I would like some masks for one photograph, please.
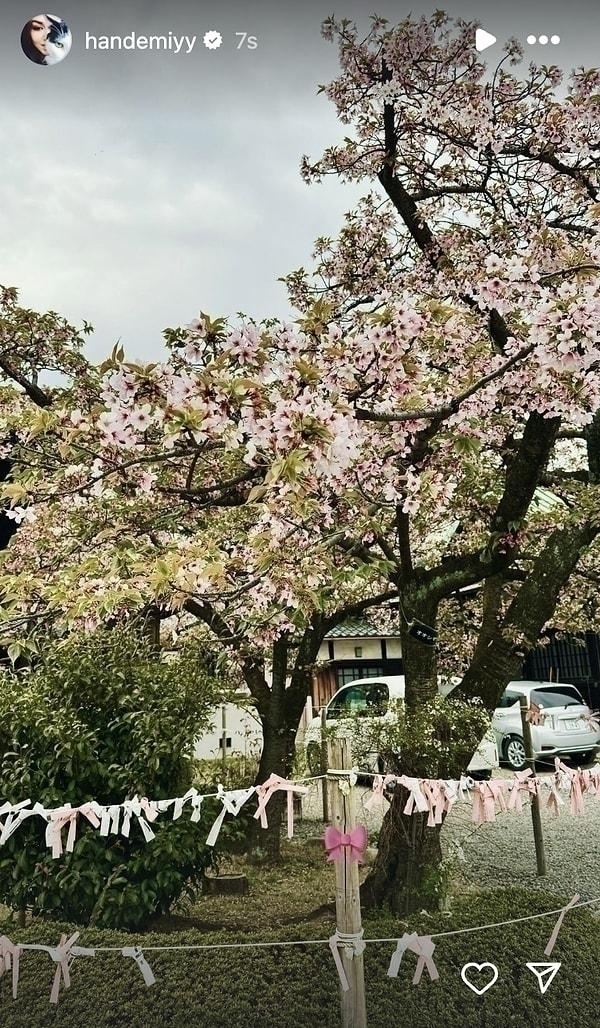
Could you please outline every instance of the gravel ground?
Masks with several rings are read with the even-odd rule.
[[[460,846],[465,859],[457,860],[455,874],[468,885],[489,887],[515,885],[568,895],[578,892],[582,900],[600,897],[600,798],[584,796],[585,814],[581,816],[571,815],[566,797],[558,817],[542,808],[542,820],[547,869],[546,876],[537,876],[531,817],[528,803],[524,803],[522,813],[499,813],[494,822],[478,825],[472,823],[470,805],[457,804],[447,819],[442,832],[445,851],[450,854],[455,843]],[[320,835],[323,829],[320,783],[313,783],[303,802],[303,817],[295,826],[295,834],[298,838]],[[381,825],[382,809],[368,810],[364,805],[371,793],[370,789],[357,788],[356,820],[367,825],[370,832],[376,832]],[[511,773],[501,768],[494,776],[511,777]]]

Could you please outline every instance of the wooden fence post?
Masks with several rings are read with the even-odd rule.
[[[343,846],[343,859],[334,863],[336,878],[336,930],[339,936],[359,936],[362,931],[360,901],[359,864],[349,859],[349,847]],[[342,945],[339,949],[344,970],[350,987],[348,991],[341,990],[342,1028],[367,1028],[363,954],[350,951]],[[355,826],[355,803],[353,786],[346,792],[341,790],[339,781],[328,779],[329,805],[332,825],[346,836]],[[344,738],[330,740],[328,744],[329,768],[348,771],[352,766],[349,740]]]
[[[324,776],[326,775],[328,764],[327,727],[327,723],[326,719],[327,711],[326,707],[321,708],[321,732],[320,755],[320,773]],[[322,816],[324,824],[329,824],[328,782],[325,776],[321,781],[322,805]]]
[[[530,797],[532,822],[538,876],[543,876],[547,873],[545,852],[542,827],[539,796],[537,792]],[[527,696],[520,694],[520,709],[523,733],[524,747],[528,765],[535,775],[535,763],[530,722],[526,719],[529,705]]]

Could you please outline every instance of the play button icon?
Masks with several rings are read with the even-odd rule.
[[[477,51],[480,52],[491,46],[497,42],[497,37],[483,29],[477,29],[475,36],[475,46]]]

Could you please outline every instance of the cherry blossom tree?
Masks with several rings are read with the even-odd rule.
[[[407,715],[422,718],[436,697],[439,648],[423,644],[418,623],[444,638],[443,616],[476,587],[477,611],[465,629],[463,696],[480,698],[489,712],[553,613],[578,567],[595,566],[598,531],[600,328],[596,115],[600,98],[599,73],[580,69],[565,78],[557,67],[520,67],[520,46],[510,42],[498,67],[488,69],[473,47],[475,27],[438,13],[428,20],[408,19],[395,28],[375,17],[364,39],[351,22],[329,19],[322,30],[339,48],[341,75],[322,89],[350,134],[301,169],[309,183],[331,174],[345,181],[367,181],[368,191],[334,239],[317,240],[315,273],[299,269],[285,280],[300,317],[294,325],[214,322],[204,315],[189,327],[168,332],[169,359],[153,365],[132,365],[116,352],[92,382],[79,383],[50,411],[27,412],[20,478],[6,495],[24,522],[4,560],[0,583],[14,619],[32,611],[72,626],[148,604],[191,613],[209,626],[237,662],[256,697],[266,688],[261,662],[271,647],[275,687],[268,704],[281,705],[289,648],[298,645],[291,671],[292,693],[316,655],[316,641],[333,619],[393,588],[399,594]],[[428,902],[423,890],[441,856],[439,832],[418,815],[408,823],[399,789],[382,827],[378,859],[364,889],[369,899],[402,910]],[[455,777],[463,768],[451,757],[402,770],[431,777]],[[555,503],[540,504],[540,486],[551,488]]]
[[[24,625],[51,626],[53,631],[91,630],[100,623],[152,613],[163,619],[177,617],[185,627],[196,620],[219,648],[221,671],[247,684],[262,724],[263,744],[257,782],[274,773],[287,777],[292,773],[296,733],[310,687],[317,654],[325,634],[339,622],[396,595],[379,561],[372,560],[367,569],[332,549],[322,531],[315,503],[311,523],[298,512],[294,522],[271,524],[270,513],[257,502],[266,476],[278,477],[276,463],[249,461],[250,448],[241,442],[239,415],[248,386],[246,361],[262,335],[255,327],[225,334],[223,323],[203,318],[185,330],[166,332],[172,355],[168,364],[143,366],[127,364],[118,348],[100,369],[87,368],[87,374],[55,396],[52,409],[20,408],[13,419],[19,429],[21,474],[3,488],[12,505],[7,513],[21,528],[6,557],[2,577],[4,625],[14,654],[23,644]],[[290,361],[277,334],[269,349],[261,343],[262,378],[274,379],[273,345]],[[256,833],[272,858],[279,854],[279,834],[276,803],[269,833]],[[305,432],[326,438],[326,430],[307,415]],[[295,459],[292,453],[281,473],[293,473]],[[277,414],[269,431],[275,443],[278,430]],[[281,435],[282,454],[289,442]]]
[[[303,173],[309,183],[331,173],[346,181],[368,181],[378,186],[348,218],[339,240],[318,240],[316,277],[299,270],[287,280],[300,309],[326,305],[339,323],[355,322],[359,311],[368,323],[385,311],[389,296],[413,292],[438,302],[430,311],[441,329],[435,351],[423,331],[418,341],[421,401],[408,404],[402,382],[389,388],[389,372],[375,353],[353,396],[356,418],[387,426],[389,449],[397,455],[396,540],[397,578],[405,609],[434,626],[442,604],[478,581],[482,583],[480,620],[462,686],[464,694],[481,696],[490,711],[549,617],[583,553],[588,555],[597,535],[598,429],[598,146],[594,123],[600,95],[600,73],[577,68],[566,80],[560,68],[530,64],[524,76],[508,70],[523,58],[520,44],[511,42],[497,68],[487,69],[473,47],[475,25],[450,20],[440,11],[429,20],[407,20],[393,29],[376,17],[362,40],[354,23],[328,19],[323,34],[338,46],[342,74],[322,89],[352,132],[315,162],[303,159]],[[406,876],[440,853],[435,840],[420,823],[416,851],[402,859],[401,795],[392,806],[368,890],[376,901],[388,899],[399,908],[406,902]],[[423,485],[433,478],[441,489],[451,490],[455,532],[440,564],[418,552],[433,512],[423,504]],[[409,708],[416,708],[434,692],[436,652],[418,646],[406,631],[403,641]],[[542,482],[560,486],[561,502],[542,518],[534,500]],[[582,439],[584,467],[574,472],[560,439]]]

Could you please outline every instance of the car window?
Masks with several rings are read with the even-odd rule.
[[[327,709],[327,718],[349,717],[354,715],[377,716],[386,713],[389,700],[389,690],[385,683],[375,682],[371,684],[367,684],[351,686],[341,690],[333,697]]]
[[[377,682],[367,688],[366,699],[367,713],[372,716],[382,716],[387,712],[389,701],[389,691],[388,686],[384,683]]]
[[[505,691],[498,704],[498,709],[504,709],[510,707],[514,704],[519,701],[519,694]]]
[[[566,685],[559,688],[541,688],[533,690],[531,694],[531,702],[536,704],[541,707],[563,707],[585,705],[585,702],[575,686]]]

